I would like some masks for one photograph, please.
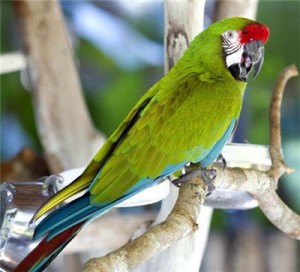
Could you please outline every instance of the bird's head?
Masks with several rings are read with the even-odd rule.
[[[266,25],[255,22],[250,20],[246,25],[239,29],[229,29],[221,33],[222,47],[225,59],[226,65],[231,74],[235,79],[240,81],[247,82],[250,73],[254,68],[254,77],[258,74],[262,66],[264,58],[264,46],[268,40],[270,31]]]
[[[262,66],[264,58],[264,47],[269,37],[269,28],[265,25],[249,19],[240,17],[233,17],[218,21],[212,24],[205,30],[195,37],[195,39],[191,42],[188,50],[186,50],[184,56],[177,62],[176,66],[181,68],[175,70],[174,74],[176,79],[179,73],[185,78],[188,74],[194,77],[197,73],[201,75],[201,80],[213,81],[215,79],[220,79],[233,80],[237,83],[247,83],[250,74],[254,69],[254,77],[258,74]]]

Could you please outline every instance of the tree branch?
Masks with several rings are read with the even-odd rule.
[[[280,198],[274,190],[269,191],[262,194],[257,194],[253,195],[258,202],[260,208],[266,216],[270,221],[272,223],[279,229],[290,237],[295,239],[300,240],[300,216],[291,210]]]
[[[270,134],[270,155],[272,162],[272,166],[268,173],[269,176],[275,180],[277,185],[279,178],[285,173],[292,173],[294,170],[290,168],[285,164],[282,151],[281,128],[280,122],[281,116],[281,108],[283,95],[287,81],[292,77],[298,76],[298,71],[295,65],[292,65],[285,68],[279,75],[272,93],[271,103],[269,112]],[[259,193],[252,194],[258,202],[261,209],[271,222],[278,228],[291,237],[300,240],[300,216],[288,208],[277,195],[275,191],[271,191],[263,194]]]
[[[244,17],[255,20],[257,11],[258,1],[259,0],[234,0],[236,1],[228,0],[219,0],[214,2],[216,6],[215,8],[214,21],[217,21],[226,18],[238,16],[239,17]]]
[[[93,125],[85,104],[75,64],[65,28],[64,23],[59,4],[57,0],[41,1],[35,1],[27,0],[19,1],[15,0],[14,5],[20,25],[28,65],[28,69],[35,105],[35,112],[37,127],[45,152],[47,162],[52,172],[58,173],[64,170],[83,166],[88,163],[91,158],[101,145],[104,140],[103,136],[95,129]]]
[[[291,210],[278,196],[275,191],[277,187],[278,180],[272,175],[270,171],[266,172],[253,169],[229,168],[224,169],[215,163],[212,168],[216,170],[216,178],[214,181],[216,188],[229,189],[236,191],[245,191],[250,193],[258,202],[260,208],[273,225],[292,238],[300,240],[300,216]],[[279,171],[274,168],[276,172]]]
[[[279,179],[285,172],[290,174],[294,170],[288,167],[284,164],[281,141],[281,132],[280,128],[281,128],[280,122],[281,114],[281,107],[283,95],[287,81],[292,77],[299,75],[297,69],[295,65],[292,65],[287,67],[282,71],[278,77],[277,81],[273,90],[269,112],[270,134],[270,155],[272,162],[272,166],[270,170],[270,174],[274,176],[274,178]]]
[[[287,81],[292,77],[297,76],[298,72],[295,65],[292,65],[285,68],[279,75],[272,93],[271,102],[269,112],[270,134],[270,147],[269,149],[272,165],[268,172],[263,172],[255,170],[237,169],[225,169],[224,173],[220,173],[220,167],[217,171],[217,178],[215,182],[216,186],[219,187],[226,186],[230,184],[230,188],[236,190],[246,191],[252,194],[254,198],[258,201],[259,206],[268,219],[279,229],[291,237],[300,240],[300,216],[292,211],[278,196],[275,191],[277,188],[279,178],[285,173],[290,173],[294,171],[285,164],[282,151],[281,130],[280,122],[281,116],[281,108],[283,95]],[[226,178],[226,182],[221,180]]]
[[[170,246],[179,239],[198,229],[198,218],[203,201],[207,191],[207,188],[200,177],[195,176],[194,178],[180,188],[178,199],[171,213],[165,221],[149,229],[146,233],[117,250],[101,258],[96,259],[92,259],[85,264],[84,271],[88,272],[97,271],[129,271],[156,254]]]

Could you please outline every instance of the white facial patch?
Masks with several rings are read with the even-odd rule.
[[[226,63],[227,67],[229,67],[234,64],[240,63],[242,59],[242,55],[244,50],[245,49],[241,46],[238,50],[233,53],[226,56]]]
[[[239,33],[235,30],[228,30],[222,34],[222,46],[226,55],[226,63],[227,67],[229,67],[234,64],[240,63],[242,58],[243,50],[244,50],[242,45],[240,42]]]

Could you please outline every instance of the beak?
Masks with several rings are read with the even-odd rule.
[[[263,42],[259,40],[260,41],[253,41],[249,43],[247,43],[244,47],[244,54],[249,57],[249,58],[251,62],[251,67],[255,68],[254,69],[254,78],[257,76],[261,69],[264,59],[264,47]]]
[[[264,45],[262,41],[258,40],[247,43],[243,46],[241,55],[238,55],[239,62],[232,63],[230,66],[228,63],[231,59],[233,55],[228,55],[226,58],[226,63],[229,70],[231,74],[234,78],[243,82],[247,82],[249,74],[251,73],[252,69],[254,69],[254,77],[256,77],[260,71],[264,60]],[[238,53],[233,53],[236,54]]]
[[[262,47],[261,49],[262,55],[258,61],[256,61],[258,62],[254,64],[254,78],[258,75],[262,67],[264,59],[264,48]]]

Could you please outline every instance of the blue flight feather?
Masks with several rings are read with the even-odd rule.
[[[162,173],[159,177],[155,179],[145,178],[136,183],[133,187],[128,190],[122,197],[112,202],[105,203],[95,206],[90,204],[90,193],[88,192],[82,196],[63,206],[58,209],[50,214],[44,219],[38,225],[35,230],[34,239],[36,239],[44,235],[49,232],[47,239],[50,240],[57,235],[63,231],[77,224],[82,221],[93,217],[93,221],[97,217],[102,215],[116,205],[121,202],[131,197],[141,191],[153,185],[158,182],[163,178],[180,169],[187,163],[186,162],[176,165],[169,165]]]
[[[226,143],[230,137],[233,131],[237,121],[236,119],[233,119],[231,123],[226,131],[220,140],[219,139],[216,143],[205,157],[205,158],[200,160],[201,167],[205,168],[206,167],[210,164],[218,157]]]

